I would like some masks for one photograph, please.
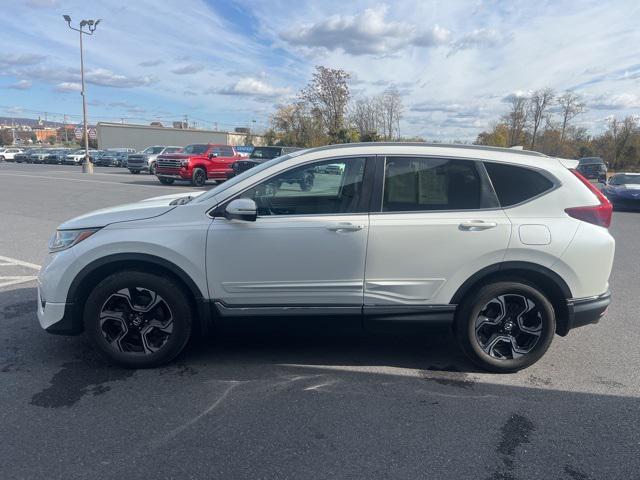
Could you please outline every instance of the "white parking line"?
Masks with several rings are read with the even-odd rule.
[[[66,181],[92,183],[107,184],[115,186],[128,186],[135,187],[152,188],[156,189],[164,187],[157,185],[145,185],[135,184],[124,182],[112,181],[114,182],[106,181],[94,180],[86,179],[70,178],[50,176],[36,175],[17,174],[11,173],[0,173],[0,176],[7,176],[22,177],[44,179],[51,180],[49,179],[54,179]]]
[[[37,275],[0,275],[0,288],[3,287],[29,282],[37,279]],[[0,256],[0,267],[14,267],[16,266],[23,267],[38,271],[40,270],[41,266],[39,265],[8,257]]]
[[[8,257],[0,256],[0,262],[2,262],[1,266],[14,266],[12,265],[21,266],[37,270],[41,270],[41,266],[36,264],[31,263]]]

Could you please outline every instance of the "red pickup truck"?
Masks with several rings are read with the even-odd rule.
[[[233,175],[232,164],[243,156],[232,146],[217,144],[195,144],[184,147],[180,152],[158,155],[156,163],[156,175],[162,184],[173,184],[175,180],[183,180],[190,181],[193,186],[203,186],[207,180],[224,181]]]

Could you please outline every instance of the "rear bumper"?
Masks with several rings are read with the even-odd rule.
[[[597,323],[604,314],[611,301],[611,295],[609,291],[605,293],[594,297],[578,299],[571,299],[567,301],[568,311],[568,320],[565,334],[572,329],[590,324]]]

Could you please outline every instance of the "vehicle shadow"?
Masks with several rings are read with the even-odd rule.
[[[228,364],[251,366],[282,364],[319,366],[376,366],[452,372],[475,372],[480,371],[467,360],[457,345],[449,325],[443,324],[426,325],[409,329],[395,328],[385,332],[363,332],[359,320],[349,321],[339,318],[323,322],[310,322],[308,318],[291,319],[260,319],[259,323],[228,322],[217,326],[211,335],[194,337],[176,361],[182,364]],[[4,327],[1,337],[15,345],[29,357],[51,355],[47,361],[63,361],[70,357],[82,357],[94,362],[106,364],[88,345],[85,336],[69,337],[48,335],[41,331],[36,316],[36,290],[33,286],[0,291],[0,319]]]
[[[193,340],[178,361],[200,363],[233,361],[247,366],[266,363],[273,364],[337,367],[388,367],[419,370],[468,373],[481,371],[466,358],[458,346],[450,326],[445,324],[424,325],[419,327],[406,328],[402,325],[382,331],[372,332],[363,331],[358,325],[335,325],[321,326],[304,324],[305,319],[299,319],[300,324],[290,327],[291,322],[274,322],[270,325],[264,323],[257,328],[245,325],[225,326],[216,330],[211,336]],[[261,319],[266,322],[272,319]]]

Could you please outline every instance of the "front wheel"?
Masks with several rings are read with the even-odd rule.
[[[189,300],[183,288],[170,278],[140,271],[130,270],[113,274],[101,281],[90,294],[85,304],[84,314],[85,326],[89,339],[99,352],[116,364],[129,368],[146,368],[159,366],[172,360],[183,350],[191,334],[192,314]]]
[[[457,315],[454,326],[456,335],[462,349],[473,362],[483,369],[499,373],[513,372],[529,367],[540,359],[550,346],[556,327],[554,308],[547,297],[536,287],[523,281],[501,281],[486,285],[464,300]]]
[[[149,174],[154,175],[156,174],[156,163],[154,162],[152,162],[149,167]]]
[[[193,170],[192,179],[192,185],[197,187],[201,187],[205,185],[206,181],[206,172],[201,168],[197,168]]]

